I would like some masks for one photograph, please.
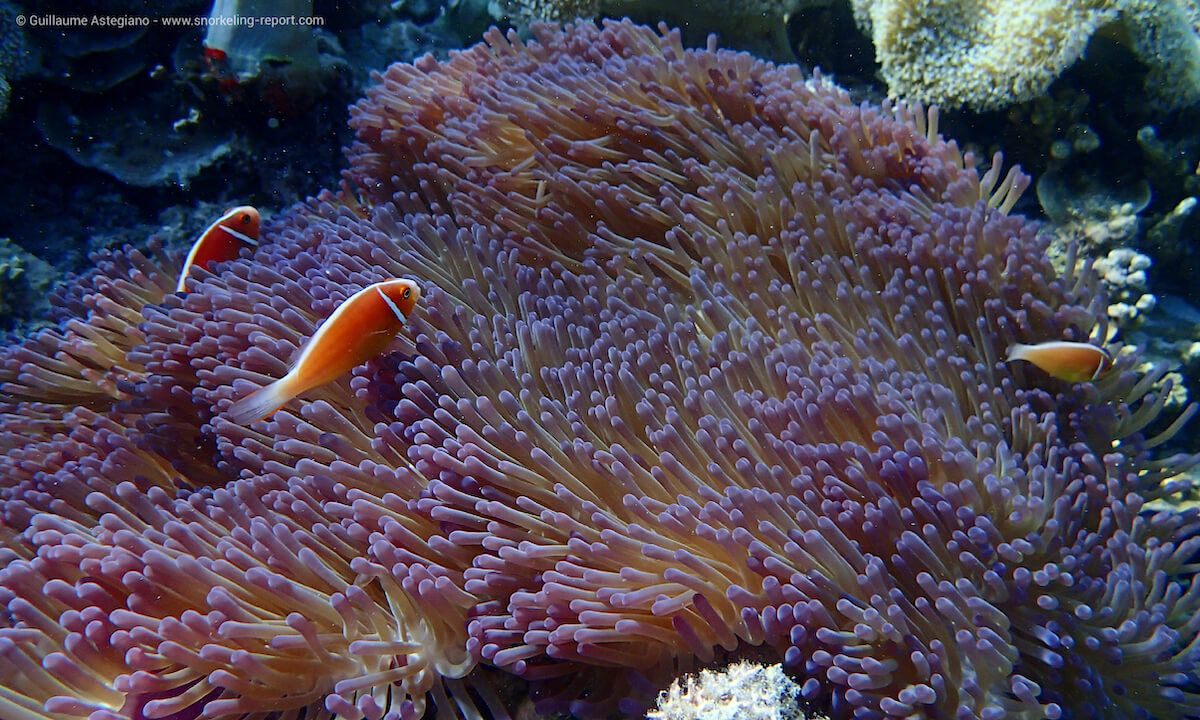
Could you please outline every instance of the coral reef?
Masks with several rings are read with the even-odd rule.
[[[1152,294],[1147,292],[1147,277],[1146,272],[1153,263],[1148,256],[1128,248],[1114,248],[1103,258],[1097,259],[1094,266],[1105,285],[1109,299],[1113,301],[1108,306],[1107,313],[1117,326],[1124,328],[1132,327],[1142,316],[1155,308],[1158,299]]]
[[[16,20],[21,11],[19,7],[5,0],[0,5],[0,116],[7,110],[13,80],[33,70],[39,62],[38,55],[23,28]]]
[[[47,263],[24,251],[6,238],[0,238],[0,328],[7,330],[14,329],[14,309],[18,306],[37,308],[44,312],[47,308],[45,303],[46,291],[55,279]]]
[[[742,0],[735,3],[703,1],[682,3],[662,2],[658,0],[500,0],[489,5],[489,9],[496,11],[496,20],[505,20],[524,28],[534,21],[565,21],[579,18],[626,17],[664,21],[685,27],[699,39],[709,32],[720,32],[722,42],[744,49],[764,58],[792,59],[787,32],[787,19],[790,14],[808,5],[826,5],[828,0]]]
[[[1042,210],[1058,232],[1081,242],[1087,251],[1103,251],[1125,242],[1133,242],[1139,230],[1139,216],[1151,202],[1151,188],[1145,181],[1116,186],[1110,186],[1092,177],[1066,176],[1062,173],[1052,171],[1043,173],[1036,184],[1036,192]]]
[[[892,96],[982,111],[1006,106],[1042,95],[1051,83],[1082,56],[1091,38],[1100,31],[1119,37],[1149,68],[1144,87],[1146,95],[1168,110],[1200,102],[1200,9],[1194,0],[1002,0],[925,2],[921,0],[836,0],[848,3],[860,28],[872,40],[883,77]],[[761,0],[733,3],[706,1],[682,5],[644,0],[503,0],[499,5],[516,21],[626,15],[645,16],[675,13],[670,19],[689,22],[694,31],[720,31],[725,41],[778,57],[788,56],[786,26],[790,17],[815,7],[829,5],[832,0]]]
[[[1172,369],[1161,380],[1167,408],[1184,408],[1195,394],[1200,373],[1200,330],[1193,319],[1195,251],[1193,247],[1195,196],[1174,199],[1194,181],[1179,183],[1163,177],[1164,171],[1194,178],[1186,144],[1164,143],[1151,126],[1141,126],[1136,139],[1125,144],[1125,152],[1141,153],[1141,161],[1132,161],[1119,148],[1112,150],[1107,163],[1070,162],[1043,173],[1037,183],[1037,197],[1049,222],[1043,227],[1055,237],[1048,251],[1058,268],[1072,255],[1079,262],[1091,262],[1101,278],[1109,299],[1110,336],[1141,349],[1142,369],[1161,364]],[[1194,435],[1178,445],[1195,447]]]
[[[872,37],[882,72],[891,94],[953,106],[966,105],[978,110],[1011,104],[1043,93],[1050,82],[1082,55],[1088,40],[1098,27],[1119,17],[1113,2],[1088,0],[1068,2],[1012,2],[993,0],[977,3],[960,1],[925,3],[903,0],[888,3],[875,0],[852,0],[856,17],[866,33]]]
[[[764,666],[741,660],[719,671],[705,670],[672,683],[669,689],[660,694],[657,707],[647,714],[647,720],[799,720],[810,717],[796,703],[801,688],[789,679],[780,665]]]
[[[1045,92],[1049,84],[1080,57],[1093,35],[1101,30],[1118,35],[1150,69],[1145,81],[1145,93],[1166,108],[1176,108],[1200,102],[1200,40],[1197,36],[1196,6],[1193,0],[1073,0],[1069,2],[1015,2],[1004,0],[938,2],[852,0],[857,18],[873,40],[884,77],[892,94],[948,105],[965,105],[975,110],[992,109],[1032,98]]]
[[[1180,489],[1171,479],[1198,458],[1152,454],[1179,426],[1144,435],[1164,400],[1126,354],[1097,383],[1067,384],[1001,360],[1009,343],[1104,336],[1106,303],[1094,274],[1053,270],[1034,225],[1008,213],[1028,180],[1018,172],[980,172],[919,108],[860,105],[830,82],[714,47],[685,51],[676,32],[612,23],[533,27],[534,42],[494,31],[469,51],[390,67],[354,109],[346,184],[270,220],[253,257],[197,271],[192,293],[170,294],[178,260],[156,251],[110,255],[60,299],[61,324],[1,350],[0,533],[0,717],[107,720],[165,717],[419,718],[431,702],[441,718],[508,717],[526,684],[539,712],[640,715],[673,676],[752,651],[782,661],[805,702],[833,717],[1053,718],[1094,715],[1196,716],[1200,585],[1192,582],[1199,514],[1143,511],[1146,502]],[[345,297],[391,275],[419,279],[423,298],[392,350],[247,428],[223,417],[231,402],[283,374],[286,359]]]
[[[1192,383],[1200,372],[1200,310],[1180,298],[1168,295],[1157,298],[1154,310],[1141,316],[1139,325],[1124,334],[1127,342],[1143,348],[1143,360],[1164,363],[1172,369],[1165,378],[1174,378],[1175,384],[1167,398],[1168,406],[1184,407],[1189,394],[1195,391]]]
[[[98,38],[78,29],[66,34],[57,44],[76,44],[80,64],[90,59],[90,76],[74,68],[61,74],[73,81],[72,88],[87,91],[41,100],[34,123],[45,141],[83,166],[98,169],[127,184],[141,188],[188,187],[201,172],[226,165],[258,163],[268,152],[257,156],[249,150],[261,136],[248,128],[264,112],[272,117],[277,128],[281,117],[296,117],[320,96],[332,94],[341,62],[336,54],[320,51],[330,44],[317,28],[304,22],[311,17],[311,1],[259,3],[252,0],[217,0],[210,13],[204,51],[219,59],[220,74],[229,84],[218,87],[240,97],[206,97],[199,91],[201,49],[189,47],[188,38],[180,39],[175,55],[195,52],[192,64],[181,61],[173,74],[160,65],[150,72],[147,66],[154,57],[145,46],[165,41],[154,32],[162,24],[137,25],[115,44],[111,32]],[[126,102],[137,101],[140,111],[131,117]],[[114,59],[117,50],[125,51],[125,63]],[[296,23],[269,22],[296,18]],[[103,52],[102,60],[91,56]]]
[[[90,107],[84,112],[75,112],[66,104],[46,101],[39,107],[36,126],[47,143],[67,154],[79,164],[106,172],[119,181],[140,187],[171,185],[187,187],[198,174],[232,152],[235,138],[229,128],[197,123],[182,123],[172,103],[148,102],[144,113],[130,119],[125,109],[105,106]]]
[[[242,33],[234,60],[249,66],[255,60],[273,67],[226,92],[204,63],[203,32],[196,30],[215,3],[211,0],[54,1],[24,11],[62,17],[134,17],[147,20],[123,28],[47,26],[44,22],[26,24],[23,47],[13,43],[13,102],[3,119],[6,138],[23,152],[9,154],[0,167],[0,187],[9,200],[0,211],[0,235],[52,265],[59,278],[85,271],[89,251],[137,242],[158,231],[160,212],[190,213],[199,204],[218,205],[217,211],[246,201],[277,208],[318,192],[345,162],[340,148],[350,141],[345,107],[363,93],[370,72],[429,51],[441,54],[464,43],[453,31],[456,18],[424,0],[398,11],[388,2],[318,7],[324,25],[315,31],[316,58],[305,57],[305,75],[286,87],[273,83],[297,68],[276,67],[249,31]],[[26,325],[45,315],[43,293],[41,305],[20,303],[5,324]],[[21,27],[1,3],[0,20],[11,37],[21,40]],[[288,8],[275,2],[266,12],[270,17]],[[0,77],[5,73],[4,43],[0,38]],[[196,20],[192,22],[163,22],[168,17]],[[234,9],[255,9],[243,2]]]

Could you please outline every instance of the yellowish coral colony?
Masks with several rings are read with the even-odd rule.
[[[1106,303],[1091,273],[1055,273],[1034,224],[1008,213],[1028,179],[993,158],[986,172],[936,131],[936,115],[913,106],[858,104],[831,82],[715,47],[684,49],[677,32],[622,22],[535,27],[529,42],[491,30],[483,43],[449,57],[391,66],[351,112],[355,137],[342,186],[288,209],[263,225],[257,244],[190,267],[184,292],[175,292],[182,259],[155,247],[109,254],[56,297],[56,326],[0,346],[0,708],[2,720],[416,720],[547,716],[640,717],[677,675],[746,658],[781,664],[806,709],[835,718],[1180,718],[1200,716],[1200,583],[1194,582],[1200,513],[1146,509],[1184,485],[1174,477],[1199,459],[1154,454],[1183,421],[1156,424],[1170,387],[1156,387],[1166,370],[1136,374],[1137,352],[1102,355]],[[1005,361],[1010,347],[1047,370]]]
[[[940,3],[917,0],[850,0],[857,20],[872,39],[883,77],[893,95],[950,105],[965,105],[976,110],[993,109],[1041,96],[1053,81],[1080,58],[1092,37],[1102,32],[1121,40],[1148,68],[1144,91],[1166,108],[1186,107],[1200,100],[1200,6],[1193,0],[952,0]]]
[[[847,4],[858,26],[872,42],[881,75],[893,97],[982,111],[1004,107],[1042,96],[1053,82],[1082,57],[1093,38],[1104,35],[1126,48],[1147,70],[1143,87],[1129,92],[1142,92],[1165,110],[1185,108],[1200,102],[1200,3],[1195,0],[867,0],[702,0],[685,4],[647,3],[637,0],[498,0],[508,15],[524,20],[562,20],[580,17],[618,17],[645,11],[648,5],[656,12],[673,12],[681,19],[775,53],[780,59],[793,57],[786,30],[791,17],[816,8]]]

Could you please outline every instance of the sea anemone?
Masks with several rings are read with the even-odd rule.
[[[6,488],[0,596],[0,717],[108,720],[171,717],[418,718],[431,702],[442,717],[506,717],[525,683],[540,712],[640,714],[676,673],[744,654],[783,662],[810,705],[840,717],[1182,717],[1200,714],[1195,668],[1200,593],[1191,582],[1197,514],[1144,509],[1197,459],[1150,454],[1179,424],[1145,438],[1167,392],[1151,392],[1162,371],[1138,378],[1128,355],[1096,383],[1069,384],[1002,360],[1010,343],[1103,336],[1104,304],[1089,268],[1056,275],[1034,225],[1008,213],[1027,181],[1016,170],[1001,178],[998,157],[983,176],[919,107],[858,105],[829,81],[715,48],[684,50],[676,32],[615,23],[536,27],[529,43],[498,33],[447,60],[392,66],[351,113],[357,135],[343,187],[294,208],[267,226],[255,256],[199,273],[194,291],[141,302],[138,343],[113,359],[124,396],[94,412],[97,437],[7,436],[8,455],[72,448],[56,477],[102,466],[105,480],[52,501],[49,475]],[[341,301],[369,282],[409,275],[425,285],[422,302],[392,350],[247,428],[222,417],[230,402],[283,373],[288,358]],[[36,337],[9,351],[33,386],[55,359]],[[80,411],[61,402],[36,408],[54,420]],[[33,401],[13,395],[10,413],[34,413]]]

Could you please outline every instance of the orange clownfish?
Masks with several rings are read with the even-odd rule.
[[[1112,357],[1105,349],[1088,343],[1061,341],[1049,341],[1034,345],[1016,344],[1009,347],[1007,361],[1022,360],[1030,362],[1053,377],[1071,382],[1081,382],[1094,380],[1112,365]]]
[[[194,243],[183,265],[176,287],[176,292],[183,292],[191,269],[196,266],[207,268],[211,263],[236,259],[242,247],[257,246],[260,228],[260,217],[257,209],[251,206],[240,206],[229,210],[211,225]]]
[[[318,329],[298,354],[286,375],[237,401],[225,412],[231,422],[244,425],[267,417],[297,395],[331,381],[382,352],[407,320],[421,294],[417,284],[407,279],[389,279],[365,287],[340,304]]]

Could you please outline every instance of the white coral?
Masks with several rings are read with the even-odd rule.
[[[1153,310],[1158,302],[1154,295],[1144,292],[1147,288],[1146,270],[1151,266],[1151,258],[1130,248],[1115,248],[1108,253],[1106,257],[1096,260],[1094,266],[1112,298],[1117,300],[1107,308],[1108,315],[1115,320],[1120,327],[1127,327],[1139,320],[1142,315]]]
[[[660,694],[657,708],[646,715],[649,720],[800,720],[804,718],[817,719],[802,710],[797,699],[800,689],[783,671],[780,664],[766,666],[744,661],[730,665],[719,671],[707,670],[673,682],[671,687]]]

